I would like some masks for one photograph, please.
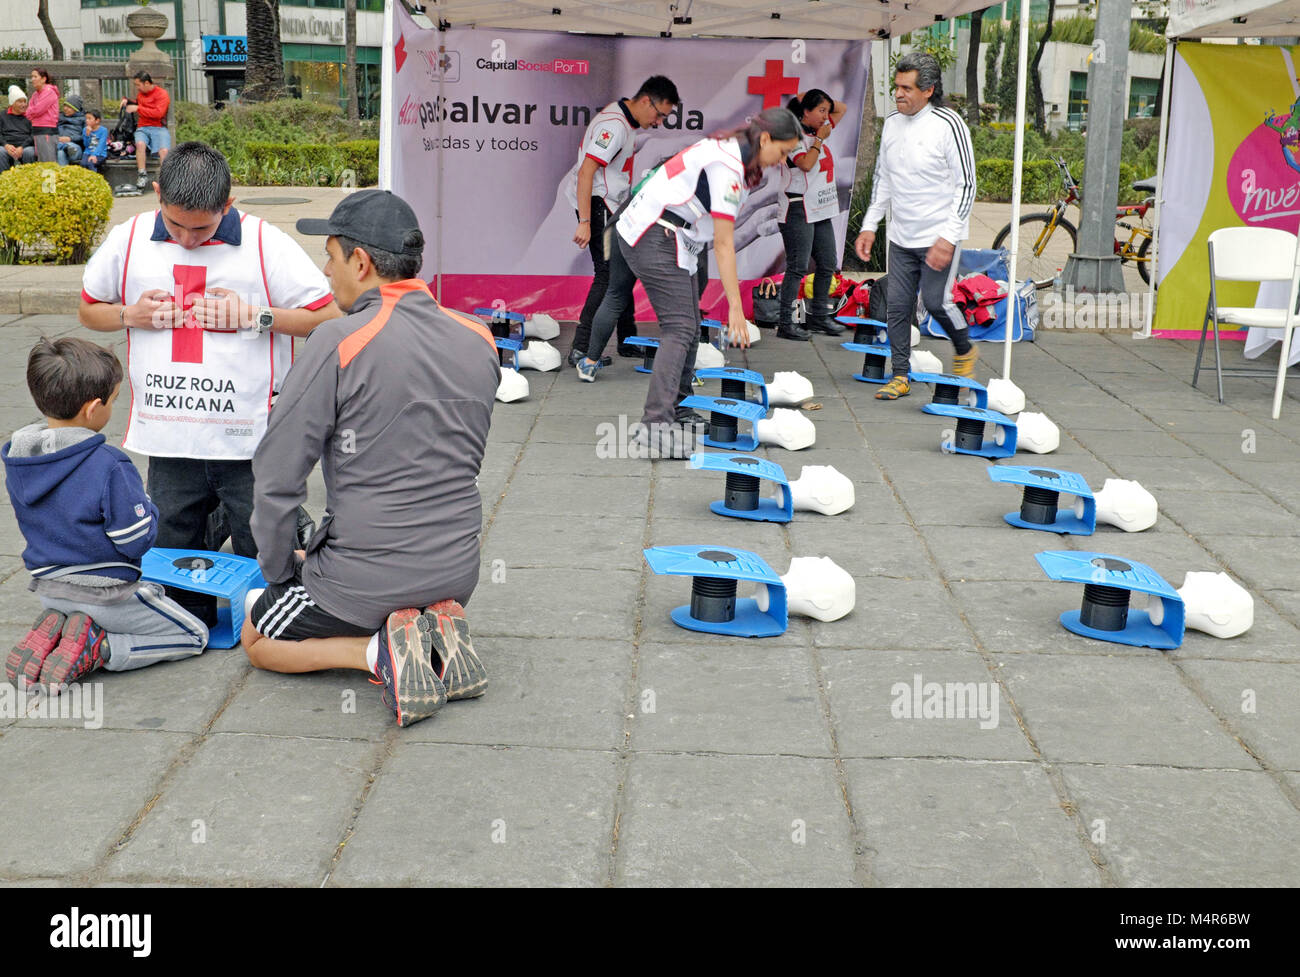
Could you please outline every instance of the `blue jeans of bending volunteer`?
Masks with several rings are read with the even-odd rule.
[[[110,656],[104,667],[111,671],[126,671],[165,661],[187,658],[200,654],[208,643],[208,629],[200,620],[173,601],[165,597],[161,585],[142,581],[132,595],[110,604],[95,604],[74,600],[41,596],[42,605],[66,614],[78,611],[87,614],[93,622],[107,632]]]
[[[971,348],[966,320],[953,301],[952,292],[962,249],[957,244],[951,263],[941,271],[930,268],[925,260],[929,248],[908,248],[890,242],[888,246],[887,321],[891,350],[893,375],[907,377],[910,369],[911,335],[911,314],[915,307],[918,289],[925,308],[947,333],[958,355],[968,353]]]
[[[676,405],[690,394],[699,340],[699,295],[695,276],[677,265],[676,235],[658,224],[652,224],[633,247],[615,233],[615,238],[631,271],[641,282],[658,320],[660,332],[660,343],[646,397],[642,421],[645,425],[673,423]]]
[[[801,292],[800,288],[801,280],[808,270],[810,257],[814,264],[813,300],[823,302],[828,298],[833,274],[838,268],[835,235],[831,220],[827,219],[810,223],[806,221],[803,200],[790,199],[786,221],[779,225],[785,247],[786,265],[780,291],[780,324],[788,328],[792,325],[792,307]]]
[[[210,461],[182,458],[150,457],[148,468],[148,493],[159,511],[159,529],[155,547],[205,550],[209,515],[220,505],[224,506],[229,521],[232,549],[236,555],[255,558],[257,551],[249,523],[253,512],[254,489],[252,461]],[[216,621],[216,598],[167,587],[167,596],[211,627]]]
[[[606,220],[611,216],[602,198],[592,196],[590,207],[591,222],[589,226],[591,234],[587,249],[590,253],[594,274],[576,329],[572,348],[587,353],[592,359],[599,359],[604,346],[608,341],[610,333],[606,332],[597,352],[591,353],[593,323],[611,282],[614,256],[605,254],[603,243]],[[617,332],[620,343],[636,333],[633,315],[633,305],[629,300],[617,320]],[[630,294],[631,284],[627,285]]]

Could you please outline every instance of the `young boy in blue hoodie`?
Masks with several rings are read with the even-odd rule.
[[[99,668],[122,671],[199,654],[207,645],[208,633],[202,622],[163,595],[163,586],[141,581],[140,562],[157,535],[158,514],[131,459],[99,433],[110,420],[123,376],[122,366],[110,349],[79,339],[40,340],[30,353],[27,368],[28,387],[45,420],[20,429],[1,450],[11,504],[27,545],[22,558],[33,579],[30,586],[45,608],[29,632],[6,656],[6,678],[24,687],[35,684],[53,692]]]

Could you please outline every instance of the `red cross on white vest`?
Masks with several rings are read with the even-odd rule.
[[[823,147],[822,154],[819,164],[819,170],[825,173],[827,182],[833,184],[834,182],[834,170],[833,159],[828,148]]]
[[[785,77],[783,70],[783,61],[778,59],[768,59],[765,63],[764,75],[747,76],[747,93],[763,95],[763,110],[781,105],[783,95],[793,95],[798,93],[799,77]]]

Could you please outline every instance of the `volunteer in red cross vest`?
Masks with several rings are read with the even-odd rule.
[[[977,353],[968,336],[967,323],[951,295],[977,186],[970,133],[959,115],[943,104],[940,66],[932,55],[912,51],[899,59],[894,79],[894,96],[898,111],[885,120],[873,180],[872,199],[854,247],[861,260],[868,262],[879,222],[889,210],[887,311],[893,378],[876,393],[876,399],[894,400],[909,393],[911,318],[918,290],[928,313],[945,329],[955,348],[951,372],[961,377],[973,377]]]
[[[802,131],[799,147],[790,155],[785,175],[783,210],[779,225],[785,246],[786,264],[780,295],[781,308],[777,336],[790,340],[807,341],[814,329],[830,335],[839,335],[845,328],[832,317],[833,307],[829,295],[833,276],[839,265],[835,231],[831,220],[840,210],[833,158],[825,142],[847,110],[845,103],[837,101],[820,89],[811,89],[792,98],[787,107],[801,122]],[[792,313],[810,258],[815,262],[813,294],[808,307],[808,329],[793,324]]]
[[[570,365],[576,364],[578,355],[589,350],[593,318],[602,301],[610,279],[609,257],[603,248],[604,230],[608,219],[626,199],[632,182],[636,134],[638,130],[657,127],[681,102],[673,81],[657,74],[647,79],[632,98],[623,98],[604,107],[592,120],[579,147],[578,161],[565,177],[565,196],[575,209],[578,223],[572,240],[581,248],[589,248],[594,276],[581,312],[569,360]],[[617,329],[621,355],[640,356],[640,350],[623,346],[623,341],[636,333],[633,312],[630,305],[619,318]]]
[[[765,110],[739,127],[704,138],[672,156],[642,182],[617,221],[615,237],[628,266],[642,283],[659,322],[660,340],[637,438],[648,448],[648,457],[686,457],[694,437],[675,423],[679,401],[690,395],[699,335],[698,291],[695,279],[698,255],[711,242],[728,304],[728,336],[733,345],[748,346],[748,327],[743,311],[735,257],[734,226],[749,191],[761,182],[764,168],[781,165],[798,144],[800,124],[785,107]]]
[[[282,673],[353,667],[373,674],[401,727],[429,717],[448,701],[476,697],[486,691],[487,675],[473,648],[463,607],[477,585],[480,563],[481,502],[476,480],[484,454],[500,372],[494,338],[479,321],[442,309],[419,277],[424,241],[416,216],[402,199],[387,191],[364,189],[341,200],[328,220],[299,220],[299,233],[326,235],[326,270],[336,299],[349,315],[317,327],[285,383],[254,461],[257,496],[253,525],[267,589],[253,598],[241,641],[253,665]],[[324,477],[328,513],[305,550],[295,550],[296,511],[307,495],[307,478],[319,461]]]
[[[208,516],[221,504],[229,521],[234,553],[252,558],[257,552],[249,524],[253,506],[252,456],[265,431],[271,402],[293,360],[293,337],[306,335],[321,321],[341,315],[322,272],[293,239],[272,224],[234,209],[227,161],[216,149],[193,141],[177,146],[162,165],[156,184],[159,207],[114,227],[86,266],[79,315],[82,325],[100,332],[126,331],[128,377],[132,403],[123,448],[148,456],[148,490],[160,513],[157,547],[205,549]],[[215,619],[215,599],[171,589],[168,594],[211,626]]]

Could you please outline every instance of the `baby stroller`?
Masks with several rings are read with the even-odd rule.
[[[109,135],[106,160],[135,159],[135,132],[137,125],[136,113],[127,112],[124,106],[119,117]],[[141,190],[132,183],[124,183],[113,188],[114,196],[141,196]]]

